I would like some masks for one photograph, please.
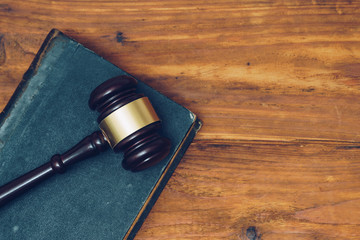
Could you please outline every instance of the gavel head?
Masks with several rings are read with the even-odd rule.
[[[93,110],[97,110],[100,114],[97,120],[100,128],[105,138],[115,152],[124,152],[124,158],[122,164],[126,170],[136,171],[140,171],[156,164],[166,157],[169,153],[171,145],[169,139],[160,136],[159,131],[161,128],[161,122],[154,110],[148,98],[142,94],[135,93],[137,82],[135,79],[129,76],[124,75],[112,78],[99,85],[91,94],[89,101],[89,107]]]

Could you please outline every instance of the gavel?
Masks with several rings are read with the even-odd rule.
[[[58,173],[64,173],[67,167],[77,162],[94,156],[104,151],[110,146],[115,153],[123,152],[123,158],[122,165],[124,169],[136,172],[146,169],[156,164],[165,158],[169,154],[171,145],[170,140],[160,135],[161,126],[161,122],[149,100],[145,95],[136,92],[137,81],[132,77],[126,75],[122,75],[110,79],[104,82],[94,89],[91,94],[88,102],[90,109],[97,110],[100,114],[97,120],[101,131],[96,131],[85,138],[69,150],[62,154],[56,154],[51,157],[50,161],[27,173],[0,187],[0,207],[44,180]]]

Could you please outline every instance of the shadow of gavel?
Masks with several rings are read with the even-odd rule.
[[[86,137],[72,148],[63,154],[57,154],[51,157],[50,161],[31,171],[0,187],[0,207],[42,181],[58,173],[64,173],[67,167],[77,162],[94,156],[101,152],[105,151],[109,146],[116,152],[124,152],[124,157],[122,163],[123,168],[135,172],[149,168],[162,160],[169,154],[171,145],[170,140],[160,135],[158,130],[161,130],[161,122],[147,97],[141,94],[135,92],[137,84],[136,80],[129,76],[123,75],[109,79],[94,89],[90,95],[89,106],[92,110],[97,110],[100,114],[97,120],[101,131],[97,131]]]

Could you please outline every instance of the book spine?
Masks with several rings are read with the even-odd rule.
[[[26,87],[28,84],[29,79],[35,74],[43,56],[46,51],[50,45],[53,39],[62,33],[60,31],[56,29],[52,29],[48,34],[41,46],[41,47],[36,55],[27,71],[24,74],[22,79],[19,84],[14,93],[3,110],[0,114],[0,127],[2,126],[6,118],[6,117],[10,112],[13,107],[13,106],[21,96],[26,89]]]

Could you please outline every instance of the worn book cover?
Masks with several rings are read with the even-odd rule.
[[[170,139],[172,143],[171,154],[159,164],[142,172],[134,173],[124,170],[121,165],[122,156],[109,150],[97,156],[69,167],[66,173],[52,177],[4,206],[0,208],[0,239],[132,239],[140,227],[201,125],[195,114],[139,81],[137,91],[148,96],[163,123],[162,134]],[[97,118],[98,114],[90,110],[87,103],[91,92],[95,87],[110,78],[127,73],[102,58],[57,30],[52,29],[8,104],[0,115],[0,186],[50,160],[51,155],[65,152],[84,137],[98,129]]]

